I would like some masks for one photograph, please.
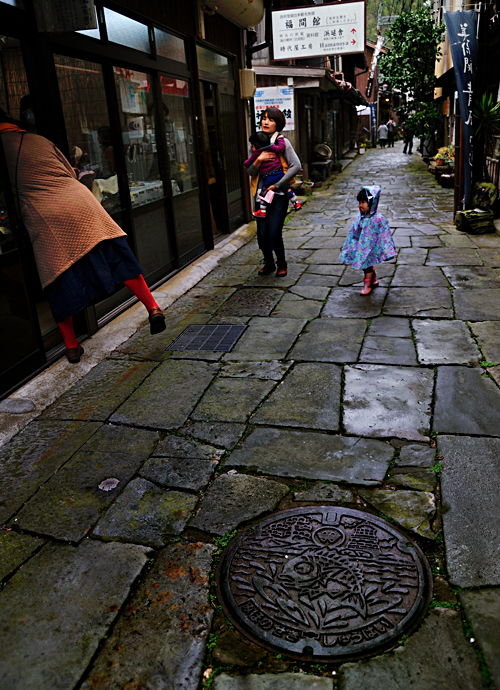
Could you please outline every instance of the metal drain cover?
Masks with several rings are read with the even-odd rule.
[[[232,349],[247,327],[246,325],[219,325],[192,325],[187,327],[177,339],[166,348],[166,350],[185,351],[201,351],[228,352]]]
[[[418,546],[390,523],[362,511],[330,506],[326,507],[305,507],[283,511],[250,527],[233,539],[223,554],[217,576],[217,590],[226,614],[243,634],[262,646],[303,660],[344,661],[369,655],[395,646],[403,634],[410,632],[419,622],[432,597],[432,578],[427,560]]]

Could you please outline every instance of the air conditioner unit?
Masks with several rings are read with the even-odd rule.
[[[254,70],[250,69],[239,69],[240,81],[240,94],[242,99],[248,99],[252,98],[255,94],[256,90],[256,74]]]

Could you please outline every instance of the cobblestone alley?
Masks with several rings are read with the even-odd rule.
[[[463,236],[452,224],[452,192],[438,186],[418,154],[405,156],[400,142],[394,149],[374,150],[358,157],[287,222],[285,236],[289,269],[287,278],[257,276],[261,256],[254,238],[167,309],[167,332],[151,337],[146,325],[0,449],[0,618],[0,689],[5,690],[349,690],[489,690],[500,687],[500,236]],[[385,520],[417,543],[432,568],[433,596],[428,608],[429,587],[422,595],[420,613],[409,630],[394,628],[391,651],[349,662],[304,661],[250,642],[226,616],[215,584],[221,551],[241,529],[279,511],[307,507],[302,524],[319,519],[313,511],[320,506],[354,509]],[[326,562],[340,529],[326,526],[316,540],[327,574],[313,576],[306,557],[286,563],[279,548],[266,564],[242,565],[240,581],[245,589],[250,566],[262,573],[252,579],[275,622],[268,626],[292,643],[305,625],[314,648],[319,608],[350,596],[351,615],[367,618],[375,605],[395,608],[395,595],[412,588],[386,581],[379,591],[343,562],[348,551],[336,550],[337,566]],[[380,287],[361,298],[362,272],[341,265],[337,258],[357,209],[356,194],[362,183],[382,186],[380,210],[389,220],[399,254],[379,269]],[[247,325],[231,352],[165,350],[188,325]],[[350,619],[330,617],[331,643],[349,647],[355,637],[332,634]],[[289,522],[277,520],[272,528],[286,541]],[[378,542],[379,554],[401,540],[399,535]],[[293,606],[285,596],[285,583],[300,592]],[[335,511],[319,510],[328,524],[338,524]],[[382,635],[375,625],[365,639]],[[320,582],[330,598],[319,595]]]

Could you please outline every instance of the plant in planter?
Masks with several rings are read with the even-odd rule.
[[[495,100],[491,94],[483,94],[481,98],[476,101],[473,107],[473,115],[476,125],[475,135],[483,137],[483,158],[482,162],[483,174],[483,179],[489,182],[489,177],[486,163],[486,159],[490,152],[492,146],[494,135],[500,132],[500,103]]]

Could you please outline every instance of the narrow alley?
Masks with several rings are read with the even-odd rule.
[[[166,310],[167,331],[152,337],[146,324],[0,449],[0,620],[0,688],[6,690],[405,690],[489,690],[500,687],[500,503],[500,235],[466,236],[455,229],[452,216],[453,191],[440,188],[418,154],[404,155],[399,141],[393,149],[367,150],[309,199],[303,210],[289,216],[284,235],[289,269],[286,278],[256,275],[262,258],[254,237]],[[387,551],[404,535],[407,551],[424,553],[431,569],[410,628],[388,632],[391,651],[333,662],[312,658],[304,662],[272,644],[267,648],[245,638],[221,597],[225,574],[222,550],[247,527],[276,513],[301,508],[306,523],[320,506],[360,511],[398,533],[384,542]],[[356,194],[363,183],[382,187],[380,209],[392,228],[399,256],[379,267],[380,285],[368,296],[360,296],[363,274],[339,263],[339,253],[357,210]],[[339,596],[340,579],[307,579],[306,563],[301,563],[289,580],[300,591],[294,606],[277,595],[280,585],[261,578],[260,593],[280,620],[292,620],[306,594],[312,611],[319,580]],[[246,326],[231,352],[165,349],[190,325]],[[371,590],[360,579],[358,613],[366,619]],[[413,587],[387,582],[382,589],[388,599]],[[320,546],[333,543],[340,531],[331,527]],[[285,534],[286,519],[268,527]],[[291,562],[283,566],[280,582],[285,583]]]

